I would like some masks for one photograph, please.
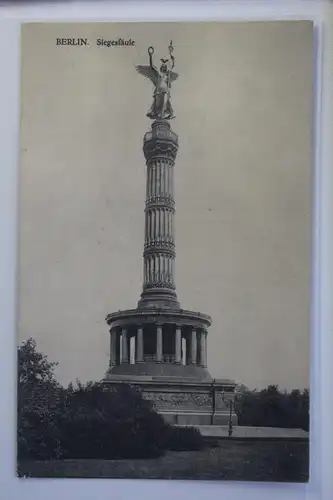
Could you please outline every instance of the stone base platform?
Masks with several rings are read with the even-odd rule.
[[[232,438],[243,440],[243,439],[264,440],[305,440],[309,439],[309,433],[301,429],[280,428],[270,427],[263,427],[241,426],[233,426]],[[209,425],[194,425],[201,433],[203,437],[221,439],[229,438],[228,433],[228,425],[217,425],[213,426]]]
[[[126,384],[140,390],[144,398],[152,401],[157,412],[162,415],[167,422],[176,425],[224,426],[228,424],[230,417],[230,410],[229,401],[233,400],[235,386],[234,382],[227,379],[215,379],[211,381],[203,381],[187,378],[140,375],[122,375],[111,372],[103,379],[102,383],[111,387],[119,386],[121,384]],[[237,425],[237,416],[232,411],[231,416],[233,425]]]

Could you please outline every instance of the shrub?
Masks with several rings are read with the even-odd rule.
[[[141,458],[156,457],[163,454],[163,434],[165,430],[165,424],[162,418],[152,410],[150,402],[143,399],[140,393],[127,386],[121,386],[117,389],[109,389],[98,384],[80,386],[69,395],[67,403],[67,409],[60,424],[60,431],[65,458],[102,458],[106,459],[123,458]]]
[[[191,427],[178,427],[170,426],[166,433],[167,442],[166,442],[165,446],[168,450],[175,451],[193,451],[202,449],[204,446],[204,440],[200,432],[197,428]]]

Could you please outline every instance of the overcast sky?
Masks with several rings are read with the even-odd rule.
[[[307,22],[172,24],[75,24],[25,25],[22,38],[22,90],[19,296],[19,339],[36,338],[38,348],[60,363],[57,374],[60,381],[100,379],[108,368],[109,338],[105,315],[116,310],[136,307],[141,292],[144,227],[145,163],[142,151],[142,137],[151,125],[146,115],[152,101],[152,84],[135,71],[135,64],[148,64],[147,47],[155,46],[156,63],[168,54],[168,44],[172,38],[179,79],[173,84],[172,99],[176,117],[171,123],[179,137],[180,146],[175,169],[176,223],[176,284],[181,306],[211,315],[213,320],[208,337],[208,366],[213,377],[228,377],[254,388],[274,383],[287,388],[308,386],[311,204],[311,103],[313,63],[312,24]],[[132,38],[136,44],[131,47],[97,48],[96,39]],[[89,38],[90,47],[56,46],[56,37],[78,37]]]

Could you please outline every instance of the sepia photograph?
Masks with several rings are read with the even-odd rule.
[[[17,347],[17,475],[21,478],[99,478],[209,480],[304,483],[309,481],[311,272],[312,259],[314,39],[311,21],[274,21],[214,22],[24,23],[21,30],[21,52]]]

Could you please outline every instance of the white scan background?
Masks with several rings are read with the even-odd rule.
[[[87,500],[93,498],[104,499],[155,498],[174,500],[189,496],[194,500],[210,496],[223,496],[224,500],[247,498],[251,500],[278,499],[299,500],[330,499],[333,493],[333,480],[330,476],[333,463],[333,396],[331,388],[333,377],[332,359],[333,355],[333,170],[332,166],[333,82],[333,6],[329,0],[237,0],[190,2],[150,2],[136,1],[85,2],[67,1],[30,3],[9,2],[0,4],[0,230],[1,237],[0,254],[0,331],[1,338],[0,389],[2,403],[0,413],[0,498],[8,500],[28,500],[69,498]],[[20,90],[19,86],[20,68],[20,23],[26,21],[83,21],[176,20],[206,20],[310,19],[315,22],[317,33],[316,91],[314,96],[316,107],[315,126],[315,175],[313,288],[311,354],[311,406],[312,410],[310,483],[306,484],[287,484],[181,481],[70,479],[48,480],[36,479],[20,480],[15,477],[16,413],[16,342],[15,319],[16,297],[17,193],[19,138]]]

